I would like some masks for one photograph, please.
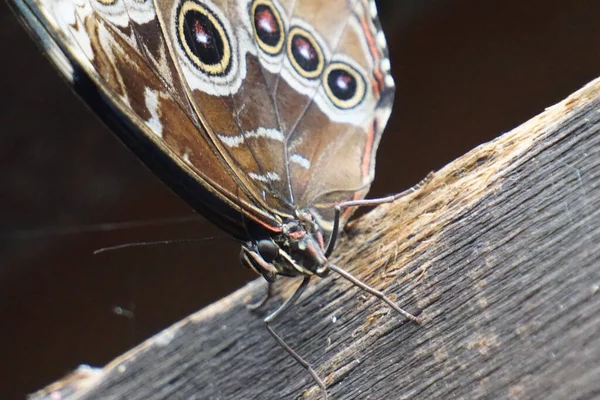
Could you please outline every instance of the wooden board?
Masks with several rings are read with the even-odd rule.
[[[341,278],[333,275],[312,284],[297,306],[273,325],[289,344],[314,365],[327,384],[331,399],[586,399],[600,396],[600,169],[600,80],[596,80],[560,103],[493,142],[482,145],[441,170],[413,194],[389,205],[381,206],[350,225],[332,261],[396,299],[400,306],[424,319],[421,325],[407,322],[370,296],[364,295]],[[124,399],[320,399],[320,393],[307,373],[278,347],[263,326],[260,316],[247,310],[245,304],[262,295],[265,285],[259,280],[187,318],[100,369],[83,369],[35,394],[31,398]],[[299,282],[287,279],[277,286],[277,295],[260,314],[274,310]]]

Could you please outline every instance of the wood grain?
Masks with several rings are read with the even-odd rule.
[[[333,257],[333,262],[395,298],[400,306],[424,319],[421,325],[408,323],[370,296],[366,296],[335,275],[313,283],[298,304],[273,326],[289,344],[314,365],[327,384],[331,399],[587,399],[600,396],[600,143],[600,78],[507,134],[481,146],[443,168],[415,193],[394,203],[377,208],[349,226]],[[308,374],[278,347],[264,328],[260,316],[247,310],[245,304],[263,294],[264,284],[258,280],[171,327],[101,369],[80,368],[76,373],[31,396],[37,399],[54,395],[74,399],[297,399],[320,399],[320,394]],[[267,304],[261,314],[274,310],[299,282],[283,279],[277,287],[277,296]]]

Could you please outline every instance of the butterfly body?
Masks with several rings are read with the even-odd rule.
[[[325,276],[331,267],[328,258],[334,246],[337,233],[352,213],[343,205],[357,205],[366,195],[374,176],[376,148],[391,111],[394,87],[384,38],[373,0],[11,0],[22,20],[69,83],[154,173],[198,211],[242,243],[241,261],[271,282],[278,276]]]
[[[325,254],[325,246],[322,233],[311,214],[305,211],[299,211],[296,218],[281,224],[281,232],[259,239],[250,241],[244,244],[240,256],[242,263],[264,276],[267,281],[273,282],[278,275],[291,277],[299,275],[313,275],[324,276],[327,272],[327,258]]]

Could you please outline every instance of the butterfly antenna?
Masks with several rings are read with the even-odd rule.
[[[92,233],[103,232],[109,232],[122,230],[135,229],[153,226],[162,226],[170,224],[174,225],[206,220],[203,216],[191,215],[189,216],[149,219],[147,220],[136,220],[120,222],[112,222],[82,225],[64,226],[49,226],[31,229],[22,229],[7,231],[0,231],[0,240],[15,239],[32,239]]]
[[[94,256],[95,255],[107,252],[112,251],[130,248],[137,247],[143,247],[159,245],[175,244],[190,243],[202,242],[210,240],[223,239],[230,239],[223,237],[208,237],[206,238],[182,239],[168,240],[127,243],[98,249],[93,252]]]
[[[420,319],[404,310],[397,305],[388,297],[382,292],[366,284],[344,270],[332,264],[329,264],[328,268],[341,276],[364,291],[369,293],[373,295],[390,306],[392,308],[406,318],[416,323],[420,323]]]

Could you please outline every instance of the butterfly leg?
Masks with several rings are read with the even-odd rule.
[[[305,276],[302,282],[291,296],[276,310],[265,318],[264,321],[267,329],[271,335],[283,349],[287,351],[295,360],[298,363],[307,370],[315,382],[320,388],[323,395],[323,400],[327,400],[328,398],[326,387],[310,364],[306,361],[289,346],[285,342],[273,329],[270,325],[274,320],[296,302],[306,288],[310,280],[311,276]]]
[[[325,252],[325,256],[329,257],[333,251],[339,234],[341,214],[343,209],[354,206],[374,206],[395,201],[400,198],[415,192],[415,191],[429,182],[433,177],[433,173],[431,173],[416,185],[404,191],[394,195],[376,199],[367,199],[345,202],[340,204],[335,207],[335,211],[334,224],[330,241]],[[377,290],[361,281],[349,273],[338,267],[332,264],[326,264],[326,268],[335,272],[361,289],[375,296],[387,304],[406,318],[414,322],[419,323],[420,319],[397,306],[393,301],[382,292]]]
[[[263,306],[273,295],[273,283],[268,281],[267,282],[267,289],[264,295],[257,301],[253,303],[246,305],[247,309],[251,311],[253,311],[257,310]]]
[[[421,181],[416,185],[408,189],[396,194],[376,199],[368,199],[349,201],[339,204],[335,208],[334,225],[332,230],[332,234],[325,252],[325,256],[329,257],[333,251],[339,234],[340,222],[342,211],[348,207],[375,206],[387,203],[389,203],[413,193],[433,179],[433,172],[431,172]]]
[[[329,264],[328,268],[333,271],[337,273],[347,280],[354,284],[354,285],[378,298],[387,304],[396,311],[406,318],[416,323],[420,323],[420,319],[413,315],[402,309],[397,305],[388,297],[382,292],[366,284],[344,270],[332,264]]]

